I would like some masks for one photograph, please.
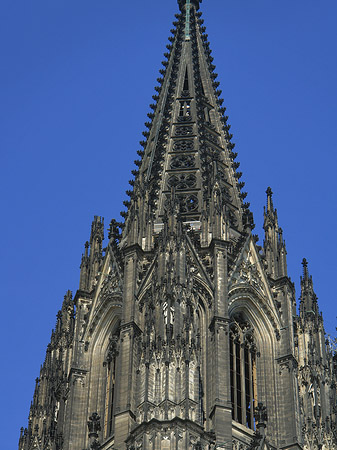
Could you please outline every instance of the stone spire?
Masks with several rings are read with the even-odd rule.
[[[184,9],[185,2],[179,2],[182,12],[177,14],[165,57],[153,98],[155,102],[149,106],[153,110],[148,115],[150,121],[146,122],[147,131],[143,132],[145,138],[141,143],[143,149],[138,152],[142,159],[135,161],[138,168],[132,172],[136,179],[129,181],[133,189],[127,192],[131,200],[124,203],[128,211],[122,212],[125,222],[123,236],[129,243],[136,242],[144,248],[150,248],[148,228],[161,229],[171,193],[171,189],[174,185],[182,222],[201,227],[204,245],[208,245],[212,237],[228,234],[236,235],[254,227],[249,204],[242,201],[247,194],[240,191],[245,183],[239,181],[242,173],[238,171],[240,164],[235,161],[237,154],[233,150],[232,136],[223,104],[211,53],[200,12],[196,12],[199,6],[199,1],[190,1],[188,5],[188,14]]]
[[[286,248],[283,238],[283,232],[278,223],[277,211],[274,207],[272,198],[273,192],[269,186],[266,191],[267,197],[267,205],[264,209],[264,225],[263,225],[265,233],[264,248],[264,252],[267,264],[267,271],[270,276],[275,279],[287,276]]]
[[[127,209],[123,214],[125,222],[119,246],[125,257],[122,325],[120,337],[120,363],[123,367],[136,367],[136,372],[124,373],[124,377],[116,382],[116,410],[124,412],[119,415],[114,447],[122,449],[125,441],[130,449],[141,441],[146,449],[154,420],[161,431],[171,421],[169,436],[173,443],[181,433],[181,444],[190,449],[200,444],[205,449],[214,442],[223,442],[231,436],[232,418],[230,407],[229,373],[223,370],[229,360],[229,346],[224,345],[228,320],[227,273],[230,258],[234,259],[242,242],[254,225],[248,204],[243,201],[246,194],[240,191],[244,184],[239,181],[241,176],[227,119],[207,38],[198,7],[199,1],[179,2],[181,11],[176,18],[165,56],[149,117],[140,155],[131,185],[133,189],[127,192],[131,200],[124,203]],[[138,412],[137,422],[143,424],[128,435],[126,431],[132,424],[131,419],[135,406]],[[207,309],[207,327],[213,335],[206,355],[205,331],[206,321],[203,308]],[[137,382],[147,387],[133,395],[132,388]],[[166,448],[166,442],[157,440],[155,446],[158,450]],[[206,367],[212,367],[212,383],[206,376]],[[134,345],[133,361],[130,366],[130,345]],[[180,432],[180,421],[184,421],[185,432]]]

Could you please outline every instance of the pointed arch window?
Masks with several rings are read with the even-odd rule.
[[[103,364],[106,369],[105,397],[104,414],[104,434],[106,438],[111,436],[114,430],[113,427],[114,423],[113,419],[114,401],[115,381],[116,377],[116,360],[118,353],[117,349],[118,337],[117,333],[110,336],[105,360]]]
[[[256,378],[256,348],[253,334],[253,330],[249,323],[245,322],[241,319],[235,320],[230,324],[230,380],[231,392],[232,414],[232,419],[246,426],[251,429],[255,429],[254,413],[254,409],[257,402],[256,394],[257,389]]]

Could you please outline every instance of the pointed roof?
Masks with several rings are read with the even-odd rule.
[[[179,210],[184,222],[195,222],[210,214],[210,202],[215,189],[220,199],[221,207],[225,209],[229,227],[238,232],[242,232],[247,224],[253,227],[253,221],[248,204],[243,203],[246,193],[240,192],[244,184],[239,181],[242,173],[237,170],[240,164],[234,161],[237,155],[233,150],[234,145],[231,141],[230,126],[227,122],[228,117],[224,115],[226,108],[222,107],[221,91],[219,87],[205,28],[199,11],[199,0],[178,0],[181,12],[177,15],[167,49],[158,81],[159,85],[155,87],[154,103],[149,106],[154,111],[148,114],[150,121],[145,124],[149,131],[143,132],[145,139],[141,143],[144,149],[138,152],[142,159],[135,162],[139,169],[132,171],[136,179],[129,182],[134,188],[126,193],[130,196],[130,201],[124,203],[127,208],[126,212],[122,213],[126,220],[126,230],[124,234],[129,232],[136,215],[141,216],[137,232],[144,233],[141,229],[147,221],[151,220],[158,225],[162,223],[173,187],[179,202]]]

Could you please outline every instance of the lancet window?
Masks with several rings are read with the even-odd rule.
[[[104,433],[105,437],[110,437],[113,433],[113,425],[114,393],[115,389],[116,367],[117,348],[118,338],[118,334],[112,334],[109,339],[109,342],[104,363],[103,365],[106,369],[105,397],[104,414]]]
[[[231,389],[232,419],[246,426],[251,429],[255,429],[254,412],[254,408],[257,403],[256,366],[256,348],[254,340],[253,330],[249,323],[239,320],[234,320],[230,326],[230,381]]]

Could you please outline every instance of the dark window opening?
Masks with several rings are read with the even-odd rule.
[[[181,101],[180,104],[179,117],[190,117],[191,114],[190,109],[190,101]]]
[[[245,323],[241,326],[236,322],[231,323],[230,342],[230,380],[232,412],[232,419],[246,426],[251,429],[255,429],[254,413],[254,409],[256,402],[256,352],[252,330],[249,324]]]
[[[189,91],[189,86],[188,73],[187,66],[186,68],[185,76],[184,80],[183,91]]]

